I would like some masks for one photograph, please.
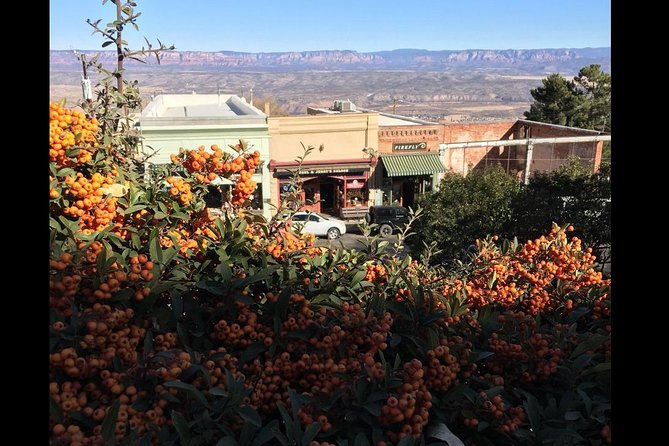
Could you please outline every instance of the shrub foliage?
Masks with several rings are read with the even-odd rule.
[[[451,271],[429,267],[407,256],[399,259],[387,243],[371,241],[365,250],[314,248],[313,239],[292,230],[289,221],[267,221],[244,211],[243,203],[252,187],[247,174],[257,163],[257,156],[244,142],[229,148],[184,150],[152,178],[137,177],[96,139],[97,119],[51,104],[50,388],[52,444],[283,444],[445,444],[453,434],[468,444],[602,443],[609,440],[610,320],[609,282],[591,268],[595,257],[564,229],[554,226],[549,234],[524,244],[482,239],[472,260]],[[210,174],[235,180],[234,211],[217,218],[211,217],[202,199]]]
[[[336,444],[356,446],[610,444],[610,283],[593,269],[594,256],[568,229],[553,225],[549,233],[523,244],[482,237],[472,257],[448,270],[400,255],[406,229],[395,245],[368,236],[359,250],[314,247],[314,239],[292,228],[290,219],[274,218],[269,222],[244,208],[255,186],[250,177],[260,158],[243,140],[234,146],[184,149],[150,176],[138,173],[143,160],[135,155],[138,138],[127,118],[137,92],[124,83],[122,65],[98,86],[98,99],[84,104],[87,114],[50,103],[50,164],[49,354],[50,445],[131,445],[310,446]],[[227,213],[213,218],[203,200],[207,185],[220,177],[235,182]],[[134,2],[114,2],[118,19],[103,29],[91,26],[119,47],[122,55],[135,55],[120,44],[123,26],[135,23]],[[502,194],[478,206],[508,214],[509,204]],[[297,187],[283,198],[280,217],[300,194]],[[482,227],[492,234],[502,230],[493,219]],[[492,180],[513,191],[514,185],[495,175]]]
[[[611,243],[610,222],[611,214],[610,207],[611,189],[608,165],[594,174],[575,158],[552,172],[538,172],[533,175],[528,185],[521,185],[498,166],[481,171],[474,171],[465,177],[455,173],[447,173],[441,183],[439,191],[421,197],[418,204],[425,208],[424,217],[416,223],[415,230],[419,236],[414,241],[420,239],[427,245],[433,243],[442,253],[441,259],[451,260],[462,257],[464,251],[478,239],[490,234],[496,234],[508,238],[517,237],[522,240],[534,239],[541,236],[553,222],[574,225],[574,233],[593,249],[600,260],[608,260],[607,248]]]

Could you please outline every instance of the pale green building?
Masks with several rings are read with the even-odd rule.
[[[241,138],[249,143],[253,150],[260,151],[261,163],[252,178],[258,185],[251,201],[253,208],[269,219],[272,214],[270,206],[269,139],[267,115],[236,95],[226,94],[162,94],[154,97],[141,114],[136,124],[144,138],[143,142],[145,154],[158,150],[149,160],[149,164],[163,164],[170,163],[170,155],[178,152],[180,148],[196,149],[203,144],[207,149],[214,144],[234,155],[234,151],[227,146],[237,144]],[[229,186],[224,184],[220,187],[224,190]]]

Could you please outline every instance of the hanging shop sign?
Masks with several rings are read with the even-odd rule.
[[[423,150],[427,150],[427,142],[417,142],[415,143],[393,143],[393,151],[404,151]]]

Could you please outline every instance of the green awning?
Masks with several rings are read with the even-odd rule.
[[[389,177],[427,175],[445,172],[445,168],[439,158],[438,154],[406,154],[396,155],[380,155],[380,158],[386,170]]]

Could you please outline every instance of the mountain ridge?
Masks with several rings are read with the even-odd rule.
[[[338,70],[390,70],[405,69],[421,71],[440,70],[481,69],[508,69],[514,71],[537,73],[561,71],[571,72],[591,63],[599,63],[604,71],[610,71],[611,47],[590,47],[586,48],[522,49],[490,50],[484,49],[450,50],[400,49],[372,52],[360,52],[353,50],[323,50],[276,52],[260,52],[256,53],[225,50],[215,52],[195,51],[167,51],[161,57],[161,67],[182,67],[208,69],[214,68],[235,71],[247,69],[296,71],[317,69]],[[50,50],[50,62],[52,67],[67,67],[80,64],[72,50]],[[115,61],[116,51],[76,50],[90,57],[99,53],[101,62],[109,63]],[[156,59],[147,58],[147,65],[131,60],[126,61],[128,66],[157,66]]]

